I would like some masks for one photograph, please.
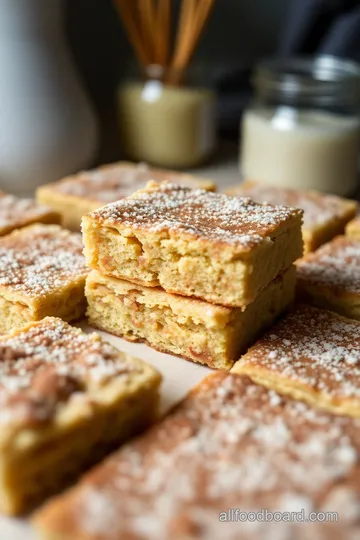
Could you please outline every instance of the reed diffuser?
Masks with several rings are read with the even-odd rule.
[[[133,160],[144,160],[156,165],[179,168],[191,167],[199,164],[209,157],[215,148],[214,95],[211,91],[195,84],[191,76],[190,63],[213,8],[214,0],[181,0],[179,12],[175,11],[174,0],[115,0],[117,8],[135,53],[138,65],[138,79],[122,84],[118,91],[118,103],[120,128],[124,151]]]

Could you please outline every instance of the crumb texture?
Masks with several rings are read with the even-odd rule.
[[[359,465],[360,421],[344,417],[335,417],[312,409],[303,403],[290,400],[251,382],[248,378],[221,372],[209,377],[166,419],[144,436],[114,455],[92,472],[70,493],[52,502],[37,515],[36,522],[40,530],[49,531],[49,538],[68,537],[73,539],[112,540],[127,538],[134,540],[202,539],[215,540],[222,538],[229,540],[268,540],[273,538],[285,540],[304,540],[306,530],[312,540],[337,539],[353,540],[360,532],[360,470]],[[304,512],[305,516],[314,511],[338,512],[338,522],[328,523],[265,522],[260,520],[224,522],[219,519],[220,511],[227,512],[229,508],[253,511],[264,509],[280,512]]]
[[[269,326],[293,301],[295,282],[295,271],[291,267],[287,272],[281,275],[259,294],[255,301],[244,310],[234,308],[227,308],[191,298],[168,294],[160,289],[149,288],[133,285],[125,281],[107,278],[95,270],[90,273],[87,280],[86,289],[89,322],[94,326],[132,341],[145,341],[157,349],[181,356],[217,369],[230,369],[241,353],[245,351],[263,329]]]

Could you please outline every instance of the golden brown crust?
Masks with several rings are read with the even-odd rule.
[[[360,470],[359,464],[360,448],[359,420],[329,415],[254,384],[248,378],[217,371],[198,385],[181,404],[176,407],[166,419],[88,474],[74,489],[52,501],[35,515],[34,524],[44,539],[63,538],[94,540],[165,540],[169,539],[216,540],[223,537],[229,540],[265,540],[273,537],[285,540],[304,540],[304,526],[312,539],[351,540],[359,534]],[[242,511],[302,512],[304,521],[311,511],[335,511],[339,520],[327,523],[315,522],[311,524],[296,523],[296,519],[283,519],[281,524],[259,519],[251,523],[240,520],[221,520],[220,513],[226,514],[229,508]]]

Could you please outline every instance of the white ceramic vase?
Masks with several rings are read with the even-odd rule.
[[[66,44],[63,27],[64,0],[0,0],[0,189],[8,192],[29,194],[40,184],[56,180],[91,164],[97,145],[97,125],[91,106],[82,88],[74,65]]]

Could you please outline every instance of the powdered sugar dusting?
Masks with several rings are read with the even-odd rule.
[[[305,229],[309,229],[320,226],[325,226],[336,218],[342,219],[351,208],[355,214],[356,207],[355,203],[333,195],[318,193],[310,191],[304,191],[271,186],[258,182],[245,182],[245,183],[229,191],[234,195],[249,197],[258,202],[301,208],[304,212],[303,220]]]
[[[191,190],[187,188],[166,183],[153,185],[145,190],[137,193],[127,199],[110,204],[89,214],[94,219],[109,225],[118,224],[135,229],[146,229],[154,232],[173,231],[185,233],[195,237],[206,238],[214,241],[238,245],[242,249],[246,250],[270,240],[271,235],[282,225],[288,224],[296,217],[301,217],[302,211],[285,207],[254,203],[251,199],[245,198],[229,197],[223,194],[207,192],[201,189]]]
[[[94,170],[87,171],[83,171],[76,175],[70,177],[52,185],[54,190],[69,195],[90,199],[104,203],[113,202],[131,195],[135,191],[144,188],[147,182],[152,179],[160,182],[164,180],[191,187],[202,187],[203,180],[170,171],[162,170],[151,168],[144,164],[133,165],[129,163],[120,163],[122,162],[111,165],[107,165]]]
[[[158,540],[189,538],[218,540],[226,530],[226,539],[269,540],[269,527],[251,523],[227,522],[225,529],[219,526],[219,513],[230,508],[255,511],[265,508],[275,511],[312,511],[320,508],[340,486],[346,486],[347,497],[336,497],[342,539],[355,538],[359,525],[360,511],[349,513],[343,503],[352,498],[353,504],[360,499],[359,477],[360,421],[344,417],[334,417],[283,397],[275,401],[273,392],[252,383],[249,379],[225,373],[217,373],[204,381],[170,416],[140,439],[124,448],[87,476],[78,488],[60,502],[54,531],[60,531],[63,524],[72,524],[67,533],[81,533],[111,540],[123,537],[144,538]],[[274,538],[288,539],[301,537],[293,536],[296,525],[287,523],[280,537],[278,528],[273,530]],[[320,532],[321,524],[314,524],[314,532]],[[104,506],[106,519],[101,516]]]
[[[12,195],[0,195],[0,230],[3,228],[13,227],[14,228],[19,227],[26,223],[35,219],[40,219],[49,213],[50,209],[36,202],[34,199],[18,198]]]
[[[77,400],[90,393],[94,389],[100,388],[117,376],[128,376],[139,371],[139,366],[128,359],[128,357],[100,339],[97,334],[88,335],[57,318],[46,318],[28,329],[0,339],[0,424],[8,423],[14,425],[38,422],[49,420],[59,408],[73,398]]]
[[[37,225],[22,229],[0,239],[0,285],[12,290],[21,292],[30,297],[45,295],[65,286],[81,276],[85,277],[88,272],[82,251],[83,249],[81,235],[67,231],[58,226]]]
[[[343,397],[356,399],[360,399],[360,322],[343,318],[333,313],[308,306],[301,306],[291,313],[275,326],[270,333],[261,338],[239,361],[240,366],[253,366],[260,369],[265,369],[280,378],[290,381],[297,381],[335,400]]]
[[[313,253],[309,254],[297,262],[297,275],[300,280],[311,283],[357,294],[360,294],[360,240],[339,236]]]

